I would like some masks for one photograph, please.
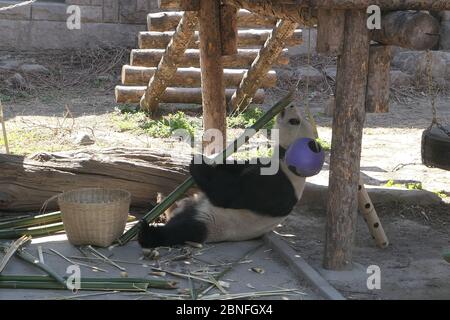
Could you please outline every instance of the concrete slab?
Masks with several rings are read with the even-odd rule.
[[[242,263],[236,265],[220,279],[230,284],[226,290],[231,294],[272,290],[278,290],[282,288],[297,289],[293,292],[267,297],[269,299],[322,299],[319,293],[310,287],[305,280],[298,277],[292,273],[287,265],[260,240],[246,242],[213,244],[198,248],[186,247],[158,249],[160,256],[158,260],[143,260],[142,250],[136,242],[131,242],[125,246],[112,249],[97,249],[110,258],[128,262],[117,262],[126,269],[129,277],[135,277],[158,278],[149,274],[154,266],[164,270],[195,274],[202,276],[209,272],[213,275],[224,270],[237,261],[243,259]],[[155,294],[179,294],[189,288],[189,281],[176,276],[166,275],[166,279],[178,281],[178,289],[172,290],[149,289],[148,293],[104,293],[88,291],[81,291],[77,294],[68,291],[58,290],[40,290],[0,289],[0,299],[103,299],[107,300],[118,299],[156,299]],[[44,250],[44,262],[61,275],[65,275],[70,263],[55,255],[48,252],[50,248],[58,251],[67,257],[82,256],[82,253],[68,242],[65,235],[57,235],[44,238],[34,239],[27,249],[33,256],[38,257],[37,247],[41,245]],[[40,270],[18,259],[14,256],[2,274],[9,275],[36,275],[43,274]],[[88,268],[81,266],[81,275],[87,277],[120,277],[122,272],[118,269],[103,263],[97,266],[109,272],[95,272]],[[194,280],[195,288],[208,287],[209,284]],[[205,294],[204,296],[221,293],[215,288]],[[265,273],[254,272],[250,268],[261,268]],[[187,254],[188,256],[182,259],[176,258]]]

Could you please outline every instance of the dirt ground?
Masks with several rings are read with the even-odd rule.
[[[391,244],[388,249],[382,250],[376,248],[363,221],[359,218],[355,252],[355,262],[364,272],[368,265],[375,264],[380,266],[382,271],[382,290],[368,291],[363,281],[331,281],[348,298],[379,299],[435,298],[450,299],[450,265],[442,259],[442,253],[450,250],[450,208],[448,204],[450,193],[450,172],[426,167],[421,164],[420,143],[423,130],[429,126],[431,120],[430,99],[420,88],[393,88],[391,105],[389,114],[368,114],[364,131],[361,165],[364,179],[369,186],[384,186],[391,181],[398,187],[405,188],[405,183],[420,183],[423,189],[438,193],[443,199],[443,203],[429,207],[407,206],[401,203],[376,204]],[[150,148],[163,145],[166,141],[130,132],[121,132],[112,119],[116,104],[114,100],[114,85],[119,83],[120,66],[128,59],[126,50],[117,50],[113,52],[92,53],[22,53],[0,52],[0,59],[11,56],[22,61],[39,63],[50,70],[50,74],[25,77],[29,85],[26,89],[13,90],[2,85],[0,89],[0,97],[3,101],[11,145],[16,153],[28,154],[41,151],[58,151],[85,147],[77,144],[77,138],[82,132],[93,136],[95,143],[91,148],[121,146]],[[283,234],[288,233],[297,236],[285,238],[311,263],[319,269],[323,252],[325,213],[323,208],[302,208],[297,210],[278,231]],[[331,141],[331,118],[324,114],[324,108],[329,100],[334,80],[329,77],[312,88],[308,96],[317,122],[320,136],[327,141]],[[437,102],[438,115],[442,123],[450,123],[450,93],[445,91],[440,93]],[[282,78],[277,88],[268,90],[264,107],[268,107],[285,93],[293,79]],[[324,172],[308,181],[326,186],[329,173],[326,166]],[[324,61],[314,60],[314,66],[319,69],[333,67],[334,61],[329,59]],[[296,69],[304,60],[294,58],[288,69]],[[300,90],[296,102],[300,104],[305,102],[304,91]],[[1,71],[0,83],[14,72]],[[163,106],[169,111],[174,106]]]

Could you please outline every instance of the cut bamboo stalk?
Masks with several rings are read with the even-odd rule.
[[[24,228],[14,229],[4,229],[0,230],[0,239],[14,239],[20,237],[24,235],[28,235],[34,237],[41,237],[48,236],[53,234],[64,230],[63,223],[55,223],[51,224],[37,227]]]
[[[122,84],[126,85],[139,86],[146,85],[156,71],[156,67],[139,67],[124,65],[122,69]],[[199,68],[179,68],[170,81],[170,86],[175,87],[184,87],[197,88],[201,86],[201,76]],[[247,69],[224,69],[224,83],[227,88],[234,88],[238,87]],[[277,79],[275,70],[270,70],[266,75],[262,77],[260,85],[261,88],[268,88],[276,86]]]
[[[6,126],[4,118],[3,107],[1,100],[0,101],[0,122],[2,126],[2,131],[5,148],[6,154],[10,154],[9,146],[8,141],[7,135]]]
[[[162,32],[167,31],[171,31],[175,30],[178,24],[181,19],[182,13],[181,11],[176,11],[170,12],[163,12],[151,13],[147,15],[147,21],[148,31],[157,31]],[[277,19],[273,17],[262,16],[241,8],[238,12],[238,18],[237,22],[240,29],[271,29],[276,25]]]
[[[382,226],[382,225],[375,208],[370,198],[364,185],[364,182],[360,176],[358,188],[358,203],[359,209],[363,216],[366,223],[367,223],[370,233],[378,246],[381,248],[385,248],[389,245],[389,241]]]
[[[295,31],[297,24],[293,22],[280,20],[266,41],[263,47],[256,58],[251,67],[244,76],[238,88],[231,98],[230,106],[230,110],[243,109],[250,104],[259,86],[260,86],[263,75],[267,73],[280,54],[281,54],[285,45],[285,42]]]
[[[279,101],[260,118],[237,139],[215,157],[213,161],[224,161],[241,147],[243,143],[253,136],[258,131],[262,128],[272,119],[283,110],[293,101],[294,91],[291,91],[288,95]],[[142,218],[142,223],[152,223],[161,215],[195,184],[192,177],[189,177],[165,198]],[[131,228],[120,237],[117,240],[114,246],[126,244],[136,236],[142,224],[138,223]]]
[[[62,221],[61,214],[58,210],[58,212],[51,213],[24,218],[17,219],[0,223],[0,230],[22,228],[57,223]]]
[[[168,86],[171,79],[175,74],[180,63],[181,58],[188,46],[190,40],[194,33],[194,28],[197,23],[197,14],[194,12],[186,11],[181,20],[166,49],[165,53],[159,62],[157,70],[151,78],[145,92],[140,101],[140,108],[148,112],[155,112],[160,101],[160,97]]]
[[[138,41],[140,49],[159,49],[166,48],[175,33],[172,31],[161,32],[147,31],[139,32]],[[237,44],[239,48],[261,48],[273,30],[238,30],[237,37]],[[302,29],[297,29],[292,35],[285,40],[285,47],[290,47],[299,45],[303,43]],[[194,37],[189,41],[188,48],[197,49],[199,43],[198,32],[195,32]],[[238,54],[236,52],[229,54]]]
[[[130,65],[148,67],[157,67],[165,51],[164,49],[132,49],[130,56]],[[224,56],[222,58],[222,63],[224,68],[246,68],[250,66],[260,51],[256,49],[238,49],[238,55]],[[199,49],[187,49],[182,57],[180,57],[179,65],[186,67],[200,67],[199,54]],[[283,50],[283,52],[277,60],[275,64],[278,65],[287,65],[289,62],[289,58],[287,54],[287,50]]]
[[[202,92],[200,88],[172,88],[167,88],[161,97],[159,102],[166,103],[189,104],[202,104]],[[115,90],[116,100],[117,103],[139,103],[141,98],[146,90],[146,86],[116,86]],[[259,89],[255,95],[252,103],[261,104],[264,100],[264,89]],[[234,89],[226,89],[225,93],[227,98],[229,100],[235,91]]]

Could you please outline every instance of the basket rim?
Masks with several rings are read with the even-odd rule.
[[[66,191],[58,195],[57,200],[58,198],[58,202],[70,203],[79,205],[94,206],[102,206],[119,203],[125,201],[129,201],[131,198],[131,194],[128,190],[117,188],[77,188],[79,189],[74,189]],[[115,199],[111,201],[103,202],[89,203],[74,201],[69,201],[63,198],[69,194],[84,191],[93,191],[93,190],[116,191],[122,192],[123,196],[124,197],[121,196],[117,199]]]

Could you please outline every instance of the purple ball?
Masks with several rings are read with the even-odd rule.
[[[290,170],[300,176],[306,177],[310,177],[315,175],[319,173],[323,166],[325,158],[325,154],[320,144],[313,139],[307,138],[300,138],[290,145],[286,153],[285,159],[288,166]]]

